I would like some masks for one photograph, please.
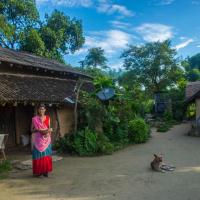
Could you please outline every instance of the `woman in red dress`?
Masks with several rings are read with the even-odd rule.
[[[46,109],[44,104],[40,104],[38,107],[38,115],[32,118],[32,123],[31,127],[32,135],[32,155],[33,175],[37,177],[43,175],[44,177],[48,177],[48,173],[52,171],[52,159],[51,134],[52,130],[50,127],[50,118],[47,114],[46,116],[45,113]]]

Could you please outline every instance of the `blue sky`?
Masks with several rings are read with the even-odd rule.
[[[73,18],[81,19],[83,24],[84,34],[86,40],[84,46],[73,55],[67,55],[65,58],[67,63],[69,63],[75,66],[79,66],[78,62],[84,59],[88,49],[94,47],[102,47],[105,51],[107,59],[109,60],[108,64],[111,68],[120,69],[123,63],[123,59],[118,59],[125,48],[126,50],[127,44],[140,45],[147,42],[162,41],[169,39],[172,41],[172,47],[177,49],[178,55],[182,57],[191,56],[200,52],[200,0],[36,0],[39,11],[42,18],[45,13],[50,13],[55,9],[61,10],[67,15]]]

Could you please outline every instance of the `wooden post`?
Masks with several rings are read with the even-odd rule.
[[[82,81],[84,80],[78,80],[81,82],[77,82],[75,88],[74,87],[75,96],[75,100],[74,115],[74,132],[76,135],[78,124],[78,114],[77,109],[79,97],[80,90],[84,82]]]
[[[60,124],[58,116],[57,106],[55,109],[56,109],[55,112],[57,124],[57,127],[55,140],[58,138],[56,137],[60,138],[61,137],[60,128]]]

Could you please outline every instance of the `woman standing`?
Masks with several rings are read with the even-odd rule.
[[[51,134],[52,130],[50,127],[50,118],[47,114],[46,116],[45,113],[46,109],[44,104],[40,104],[38,107],[38,115],[32,118],[31,133],[32,131],[32,155],[33,175],[37,177],[43,175],[44,177],[48,177],[48,173],[52,171],[52,159],[51,154],[52,156],[51,141]]]

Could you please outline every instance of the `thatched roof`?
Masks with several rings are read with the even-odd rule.
[[[43,77],[31,75],[24,75],[10,74],[0,73],[0,102],[3,103],[25,102],[29,103],[33,102],[56,103],[63,103],[66,97],[74,97],[74,89],[76,84],[76,80],[63,79],[48,77]],[[93,90],[93,87],[90,81],[86,81],[81,89],[88,91],[88,92]]]
[[[40,68],[53,71],[70,73],[86,77],[91,78],[91,77],[79,71],[74,69],[71,67],[64,64],[59,63],[58,61],[42,57],[34,55],[29,53],[12,50],[5,48],[0,47],[0,61],[23,66],[30,67]]]
[[[194,101],[195,99],[200,97],[200,81],[197,81],[193,82],[189,82],[186,87],[185,96],[185,100],[186,98],[185,102],[188,103]]]

